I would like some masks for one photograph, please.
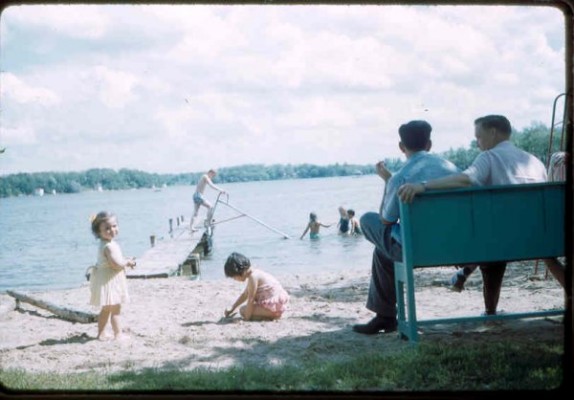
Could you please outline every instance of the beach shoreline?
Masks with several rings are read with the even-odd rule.
[[[370,267],[340,272],[276,276],[291,295],[289,309],[280,320],[268,322],[245,322],[236,316],[223,319],[223,311],[230,306],[243,289],[243,284],[229,279],[218,281],[194,280],[184,277],[128,281],[131,302],[122,309],[122,322],[131,339],[124,341],[95,341],[97,327],[95,323],[71,323],[44,310],[22,302],[20,310],[14,310],[14,298],[0,294],[0,364],[2,369],[20,369],[31,372],[53,372],[65,374],[87,371],[106,373],[147,368],[189,370],[197,368],[221,369],[245,365],[296,365],[301,358],[334,361],[343,360],[374,348],[390,354],[410,345],[395,333],[367,336],[352,332],[352,324],[367,322],[373,315],[365,306],[370,276]],[[417,271],[415,275],[418,283],[417,304],[419,319],[460,315],[479,315],[483,309],[480,272],[474,273],[462,294],[451,291],[443,284],[454,271],[454,267],[438,267]],[[425,328],[420,340],[468,340],[477,341],[508,336],[516,340],[564,340],[562,317],[498,322],[494,324],[446,325]],[[529,311],[564,307],[564,291],[553,278],[544,279],[544,269],[533,272],[533,262],[526,266],[508,266],[498,308],[508,312]],[[34,293],[37,298],[79,311],[95,313],[100,311],[89,306],[89,287],[87,283],[80,288]]]

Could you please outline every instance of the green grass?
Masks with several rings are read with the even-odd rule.
[[[227,392],[278,391],[290,392],[325,391],[347,392],[354,391],[431,391],[546,390],[558,389],[562,383],[562,344],[555,342],[516,343],[508,342],[481,342],[477,344],[459,344],[450,347],[445,343],[423,343],[391,356],[384,356],[376,353],[360,355],[346,362],[334,362],[302,361],[300,365],[269,366],[265,365],[249,365],[221,370],[197,369],[192,371],[147,369],[138,371],[126,371],[107,375],[89,372],[61,375],[53,373],[31,373],[19,370],[0,370],[0,381],[8,391],[138,391],[152,392],[159,391]]]

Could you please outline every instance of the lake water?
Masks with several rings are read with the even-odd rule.
[[[229,203],[241,211],[290,236],[289,240],[247,217],[243,217],[217,224],[214,232],[212,253],[201,261],[201,280],[224,279],[223,266],[228,255],[233,251],[241,252],[251,259],[252,263],[273,274],[293,273],[298,274],[345,270],[370,266],[373,246],[362,237],[341,236],[337,234],[338,207],[354,208],[359,219],[364,212],[378,210],[383,188],[382,180],[375,175],[363,176],[220,184],[229,194]],[[160,192],[148,189],[6,198],[0,200],[0,293],[9,290],[36,291],[79,287],[85,283],[85,270],[96,260],[97,242],[90,230],[90,216],[102,210],[113,211],[118,217],[120,232],[118,239],[125,256],[141,256],[150,246],[150,236],[169,238],[169,221],[183,215],[187,226],[193,210],[192,197],[194,185],[163,188]],[[321,223],[334,223],[330,228],[321,228],[319,240],[298,240],[306,226],[310,211],[316,212]],[[215,211],[215,220],[221,221],[238,216],[236,211],[220,203]],[[214,203],[217,193],[209,188],[205,192],[207,198]],[[205,208],[201,208],[200,218],[205,217]]]

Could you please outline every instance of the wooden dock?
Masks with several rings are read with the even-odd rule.
[[[135,268],[126,270],[127,279],[139,279],[162,278],[182,274],[182,265],[190,258],[200,243],[202,232],[198,231],[191,235],[187,227],[178,227],[171,232],[168,236],[160,239],[150,239],[152,247],[141,256],[136,258],[137,263]],[[200,256],[198,255],[194,257],[198,264]]]

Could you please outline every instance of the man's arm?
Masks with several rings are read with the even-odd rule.
[[[383,161],[381,161],[376,164],[376,171],[379,176],[386,182],[391,178],[392,174],[386,167],[386,166]]]
[[[209,186],[218,191],[222,193],[225,193],[225,190],[222,189],[215,185],[208,176],[205,176],[206,182]]]
[[[381,222],[386,225],[390,225],[396,223],[399,218],[399,206],[398,189],[404,180],[397,175],[393,175],[385,185],[385,190],[379,211]]]
[[[257,291],[258,283],[257,279],[251,274],[248,279],[247,288],[247,301],[245,310],[244,319],[248,321],[251,320],[252,314],[253,314],[255,295]]]
[[[400,200],[406,203],[412,202],[416,194],[421,193],[427,190],[449,189],[454,188],[467,187],[472,185],[472,182],[468,175],[460,172],[459,174],[451,175],[426,182],[416,183],[408,183],[404,184],[399,188],[398,193]]]
[[[247,288],[245,288],[245,289],[242,293],[237,299],[233,305],[230,309],[226,309],[224,313],[225,317],[227,317],[231,315],[235,310],[235,309],[246,301],[248,296],[247,292]]]

